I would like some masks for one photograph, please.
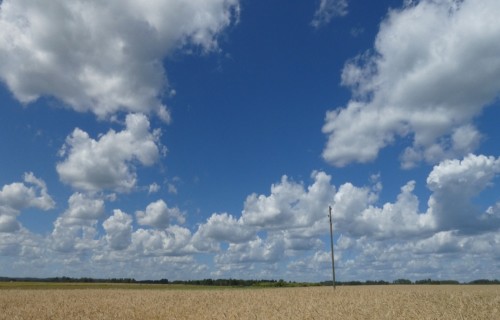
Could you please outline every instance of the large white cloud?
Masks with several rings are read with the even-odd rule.
[[[137,180],[134,166],[135,162],[149,167],[157,161],[163,148],[159,142],[159,130],[150,131],[150,124],[146,116],[139,114],[129,114],[126,118],[126,128],[119,132],[111,130],[94,141],[88,134],[80,129],[75,129],[71,135],[67,137],[65,145],[61,148],[61,155],[66,157],[62,162],[58,163],[56,168],[61,180],[77,189],[89,191],[99,191],[104,189],[124,192],[129,191],[135,186]]]
[[[375,43],[374,52],[362,55],[346,63],[342,76],[342,83],[352,89],[353,95],[347,106],[327,113],[323,132],[328,135],[328,142],[323,152],[324,160],[336,166],[343,166],[352,162],[364,163],[374,160],[381,149],[392,143],[399,137],[409,137],[414,141],[402,155],[402,165],[408,168],[422,160],[432,163],[448,158],[461,157],[475,150],[481,139],[481,135],[471,122],[486,107],[497,99],[500,92],[500,36],[500,23],[497,18],[500,13],[500,2],[493,0],[436,1],[422,0],[417,2],[412,1],[400,10],[391,10],[381,25]]]
[[[48,193],[47,187],[44,181],[38,178],[32,173],[24,173],[24,182],[17,182],[3,186],[0,192],[0,232],[13,232],[19,230],[21,226],[20,225],[16,218],[24,208],[37,208],[45,211],[54,208],[55,202]]]
[[[74,1],[54,0],[49,3],[29,0],[5,0],[0,3],[0,78],[23,104],[30,103],[42,96],[53,96],[77,111],[91,111],[101,118],[106,118],[119,111],[148,113],[153,112],[168,122],[170,118],[169,113],[161,98],[167,85],[166,73],[161,60],[175,49],[191,45],[197,46],[206,51],[217,49],[217,36],[238,17],[239,0],[160,0],[134,1],[130,0],[94,1],[78,0]]]

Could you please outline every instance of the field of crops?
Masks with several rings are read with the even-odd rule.
[[[162,286],[147,287],[119,286],[100,287],[69,285],[55,287],[39,286],[0,286],[0,319],[184,319],[455,319],[500,319],[500,286],[481,286],[463,285],[459,286],[431,285],[338,287],[335,291],[330,287],[243,289],[225,289],[189,288]]]

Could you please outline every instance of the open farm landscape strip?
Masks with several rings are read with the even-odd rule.
[[[330,318],[353,319],[361,318],[380,319],[394,318],[415,319],[429,318],[446,319],[472,318],[477,319],[500,319],[500,286],[412,286],[377,286],[339,287],[334,291],[327,287],[301,288],[235,289],[195,290],[169,290],[167,285],[163,290],[141,289],[115,289],[89,288],[72,290],[52,289],[43,289],[33,290],[28,288],[4,290],[0,291],[0,319],[66,319],[70,318],[91,319],[154,319],[158,318],[183,319],[322,319]]]

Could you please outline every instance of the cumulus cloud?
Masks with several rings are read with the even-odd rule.
[[[8,263],[2,263],[1,269],[3,274],[5,270],[11,268],[15,269],[17,266],[17,260],[21,258],[31,262],[38,262],[40,258],[46,252],[46,248],[44,247],[45,239],[40,235],[33,234],[22,226],[17,232],[0,232],[0,256],[7,257],[11,257],[15,259],[12,264]]]
[[[427,178],[427,187],[432,193],[427,202],[428,208],[424,212],[419,211],[420,203],[418,197],[414,194],[415,182],[410,180],[403,188],[394,203],[388,202],[381,206],[377,206],[378,196],[377,192],[367,187],[357,187],[349,183],[342,184],[335,196],[333,208],[335,227],[350,236],[359,237],[365,236],[379,240],[393,238],[404,239],[410,237],[420,237],[442,231],[456,231],[468,233],[477,233],[500,228],[500,221],[495,209],[495,204],[482,211],[473,204],[473,199],[494,183],[494,179],[499,175],[499,159],[492,157],[470,154],[462,160],[446,160],[435,166]]]
[[[184,255],[190,252],[189,246],[192,236],[189,229],[175,225],[173,225],[161,230],[155,229],[143,229],[141,228],[133,232],[132,237],[131,250],[139,256],[159,256],[180,255]]]
[[[75,250],[93,249],[97,243],[97,234],[96,225],[99,219],[104,213],[104,201],[87,194],[75,193],[68,198],[68,208],[58,217],[54,223],[54,228],[51,235],[52,246],[55,250],[63,252],[69,252]]]
[[[433,192],[428,202],[429,206],[429,214],[433,216],[437,223],[439,228],[445,230],[456,229],[467,233],[471,232],[475,233],[489,229],[496,229],[500,228],[500,216],[493,214],[492,210],[483,212],[477,207],[473,205],[473,199],[481,192],[493,184],[494,180],[500,173],[500,158],[488,157],[481,155],[478,156],[470,154],[462,160],[447,160],[434,167],[427,179],[427,185]]]
[[[447,279],[461,279],[465,281],[482,278],[492,278],[491,266],[495,265],[500,253],[498,249],[499,239],[498,232],[488,232],[478,235],[465,235],[455,231],[440,231],[430,235],[409,241],[387,240],[376,242],[367,237],[349,240],[352,244],[345,252],[350,255],[338,261],[336,270],[340,278],[358,279],[367,273],[372,275],[372,279],[385,278],[407,278],[415,280],[430,278]],[[342,253],[344,249],[338,249]]]
[[[103,227],[106,233],[105,238],[110,247],[114,250],[121,250],[125,249],[130,245],[132,236],[132,217],[129,215],[118,209],[115,209],[112,216],[111,216],[103,222]]]
[[[272,185],[269,195],[263,195],[252,194],[245,199],[241,216],[237,218],[227,213],[218,214],[214,213],[201,225],[193,236],[192,245],[197,251],[216,252],[215,261],[218,268],[218,275],[230,275],[244,264],[264,264],[268,266],[275,263],[285,256],[291,256],[298,251],[305,251],[320,247],[323,242],[317,238],[329,229],[326,221],[328,205],[333,202],[335,188],[331,183],[331,177],[325,173],[316,171],[311,174],[312,183],[306,188],[303,183],[291,181],[287,176],[283,176],[280,182]],[[219,245],[225,241],[229,247],[225,250]]]
[[[194,246],[201,250],[208,250],[208,248],[215,246],[211,241],[219,242],[240,243],[249,241],[256,236],[256,229],[244,223],[241,218],[237,219],[228,213],[218,214],[214,213],[207,219],[206,223],[200,225],[197,231],[193,237]]]
[[[310,227],[318,220],[325,216],[325,210],[331,202],[335,193],[335,187],[330,184],[331,177],[323,172],[313,172],[312,176],[314,183],[305,189],[303,184],[290,181],[287,176],[283,176],[280,183],[272,185],[270,196],[253,194],[246,198],[241,218],[245,225],[259,227],[269,229],[288,229]]]
[[[330,176],[323,172],[312,172],[310,183],[296,182],[285,176],[271,187],[269,193],[247,197],[240,215],[225,213],[214,213],[193,232],[178,224],[184,222],[184,214],[176,208],[169,208],[163,200],[156,201],[134,215],[116,209],[105,219],[104,200],[96,194],[75,192],[68,200],[68,207],[54,223],[54,230],[48,238],[36,237],[23,228],[14,233],[0,233],[0,254],[6,257],[15,257],[21,266],[23,261],[27,266],[36,261],[41,265],[62,264],[70,270],[77,265],[114,276],[114,269],[132,266],[131,277],[157,274],[160,279],[166,271],[190,278],[189,272],[206,277],[240,277],[244,274],[250,277],[276,278],[287,277],[316,281],[325,279],[320,274],[328,275],[330,264],[328,237],[328,205],[333,207],[335,233],[338,238],[335,245],[337,276],[342,280],[410,278],[414,280],[432,277],[463,279],[465,273],[470,279],[491,277],[491,267],[500,256],[500,206],[497,198],[478,206],[474,205],[475,199],[497,182],[500,169],[500,158],[471,154],[460,160],[445,160],[436,165],[428,175],[427,184],[430,194],[426,200],[415,195],[416,182],[409,181],[403,185],[393,201],[380,203],[381,177],[374,177],[369,185],[357,186],[347,182],[335,187]],[[214,267],[207,266],[197,260],[197,254],[213,258]],[[9,200],[14,208],[22,208],[15,201]],[[102,220],[103,235],[99,232],[98,223]],[[2,193],[1,199],[14,199],[4,196],[8,193]],[[453,266],[443,270],[444,263]]]
[[[500,91],[500,44],[497,40],[500,35],[500,24],[496,18],[500,12],[500,2],[493,0],[435,1],[424,0],[406,4],[402,9],[390,11],[387,17],[381,24],[373,52],[369,52],[347,62],[342,73],[342,84],[351,88],[353,95],[347,106],[327,113],[323,130],[328,137],[328,142],[323,152],[323,158],[332,165],[343,166],[353,162],[365,163],[374,160],[381,149],[392,143],[399,137],[408,137],[413,142],[401,156],[402,166],[408,168],[423,160],[433,164],[447,158],[461,157],[475,150],[481,139],[481,133],[474,127],[473,119],[498,98]]]
[[[130,191],[136,184],[136,176],[134,164],[139,163],[146,166],[153,165],[158,159],[163,147],[159,144],[159,130],[150,132],[150,123],[144,114],[129,114],[126,118],[124,130],[119,132],[112,130],[101,136],[96,140],[91,138],[87,133],[80,129],[75,129],[71,135],[67,137],[66,141],[60,153],[65,159],[57,164],[56,168],[61,180],[77,189],[88,191],[98,191],[106,189],[123,192]]]
[[[335,202],[333,208],[334,218],[336,229],[356,237],[365,236],[379,239],[395,237],[403,238],[428,233],[435,229],[435,221],[429,214],[419,213],[419,201],[417,197],[413,192],[415,185],[415,181],[411,181],[401,188],[401,191],[394,203],[389,202],[380,207],[376,206],[377,195],[367,187],[358,188],[349,183],[342,185],[335,196]]]
[[[8,87],[19,101],[26,104],[36,101],[40,96],[53,96],[74,110],[84,112],[89,110],[101,118],[107,118],[119,111],[132,112],[155,113],[167,123],[170,119],[169,111],[162,101],[162,95],[168,85],[162,59],[176,49],[188,46],[195,46],[207,51],[217,49],[217,36],[234,21],[238,19],[239,0],[210,0],[114,1],[72,1],[54,0],[48,4],[27,0],[5,0],[0,3],[0,78]]]
[[[166,203],[162,200],[158,200],[158,201],[151,203],[147,206],[145,211],[137,211],[136,214],[137,220],[140,225],[144,225],[149,226],[160,229],[166,228],[175,220],[182,225],[185,221],[185,217],[178,207],[169,208]]]
[[[100,199],[93,198],[86,194],[79,193],[77,192],[70,196],[68,203],[68,208],[62,216],[66,225],[75,224],[79,225],[82,224],[86,224],[90,221],[94,221],[100,218],[104,212],[104,201]]]
[[[417,182],[409,181],[403,185],[394,201],[380,204],[379,195],[383,188],[377,176],[369,186],[356,186],[348,182],[336,188],[331,182],[331,177],[322,172],[313,172],[313,183],[305,189],[303,184],[290,181],[285,175],[279,183],[272,185],[270,195],[250,195],[244,203],[244,210],[239,218],[228,214],[213,214],[193,237],[199,243],[198,250],[216,251],[215,261],[219,274],[230,275],[244,267],[259,270],[258,264],[270,266],[283,261],[290,261],[285,271],[292,276],[299,274],[306,278],[327,269],[330,262],[324,250],[326,245],[323,238],[328,232],[327,208],[330,204],[333,209],[335,231],[339,238],[336,243],[340,274],[356,279],[366,277],[366,273],[353,273],[352,268],[369,265],[370,274],[381,279],[393,276],[393,270],[402,268],[401,277],[424,277],[437,271],[432,267],[442,265],[445,259],[460,259],[454,256],[445,258],[439,255],[463,255],[467,257],[461,267],[470,270],[474,264],[475,249],[487,253],[499,239],[495,234],[500,228],[500,213],[498,203],[490,203],[483,211],[473,205],[473,199],[494,183],[498,174],[499,158],[471,154],[460,160],[447,160],[437,164],[427,178],[427,188],[432,192],[428,199],[420,199],[414,192]],[[433,256],[428,263],[418,263],[420,256],[426,254]],[[222,249],[218,244],[223,241],[229,243],[228,249]],[[419,208],[427,200],[427,208]],[[486,271],[484,267],[478,267],[481,273]],[[275,272],[284,272],[281,268]]]
[[[331,269],[331,256],[330,252],[322,251],[317,251],[313,254],[303,259],[296,260],[292,262],[287,265],[287,274],[291,275],[294,274],[299,274],[308,278],[311,274],[322,273],[326,270]],[[335,252],[335,260],[338,261],[340,260],[340,256]]]
[[[262,262],[271,263],[276,262],[284,256],[285,248],[283,237],[269,237],[265,240],[259,237],[244,243],[230,244],[229,248],[223,253],[220,254],[215,257],[215,263],[221,265],[243,263]]]
[[[55,203],[48,193],[47,187],[44,181],[38,178],[32,173],[24,173],[24,182],[17,182],[3,186],[0,192],[0,232],[13,232],[19,230],[21,226],[17,219],[17,217],[23,209],[30,208],[36,208],[46,211],[55,207]]]
[[[311,25],[316,28],[318,28],[327,25],[334,17],[347,15],[348,11],[348,4],[347,0],[320,0],[319,6],[315,13],[312,22],[311,20]]]

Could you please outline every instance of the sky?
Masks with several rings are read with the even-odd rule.
[[[330,238],[328,212],[332,207],[337,280],[454,279],[461,281],[500,278],[500,155],[498,150],[500,109],[500,3],[496,0],[392,0],[372,1],[350,0],[253,1],[247,0],[66,1],[2,0],[0,10],[0,277],[83,277],[188,280],[209,278],[282,279],[289,281],[322,281],[331,279]]]

